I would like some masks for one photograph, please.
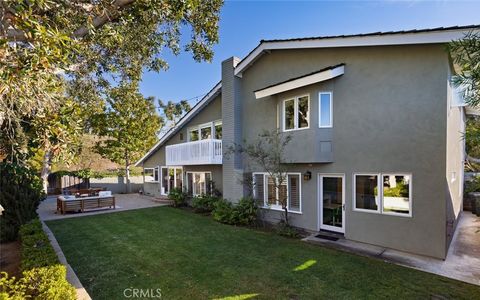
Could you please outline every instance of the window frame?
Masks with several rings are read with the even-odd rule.
[[[211,137],[210,139],[217,139],[215,138],[216,134],[216,129],[214,128],[218,125],[222,125],[222,135],[223,133],[223,126],[222,119],[218,119],[220,120],[217,120],[200,124],[188,127],[187,130],[187,142],[195,142],[191,141],[190,134],[190,132],[196,131],[198,136],[198,140],[195,141],[209,140],[209,139],[202,139],[201,133],[201,129],[206,128],[211,128]]]
[[[320,91],[318,94],[318,127],[321,128],[333,128],[333,92],[331,91]],[[330,124],[328,125],[321,125],[322,117],[321,118],[322,113],[321,102],[321,95],[323,95],[324,94],[328,94],[330,97],[330,110],[329,108]]]
[[[353,174],[352,185],[352,197],[353,201],[352,205],[353,211],[365,212],[368,213],[381,214],[382,198],[383,190],[383,186],[381,183],[382,174],[380,173],[355,173]],[[356,181],[357,183],[356,177],[358,176],[377,176],[377,186],[379,201],[378,205],[376,210],[365,209],[359,208],[356,207]],[[381,187],[382,186],[381,192],[379,188],[380,187]]]
[[[299,214],[303,214],[302,209],[302,172],[286,172],[286,179],[285,184],[287,187],[287,209],[288,213]],[[271,175],[267,172],[252,172],[253,190],[253,196],[256,200],[256,192],[255,188],[256,184],[255,175],[263,175],[264,187],[263,186],[264,191],[264,195],[263,204],[260,208],[273,210],[278,211],[284,211],[281,206],[277,204],[275,205],[268,205],[268,176]],[[299,211],[289,209],[290,199],[290,194],[288,186],[288,175],[295,175],[299,177]],[[277,188],[275,192],[276,194],[277,203],[278,201],[279,190]]]
[[[411,173],[391,172],[387,172],[385,173],[381,173],[382,178],[381,179],[382,187],[381,196],[382,194],[381,203],[381,213],[387,215],[397,216],[404,217],[412,217],[413,200],[412,193],[413,178]],[[383,180],[383,176],[409,176],[410,180],[409,185],[409,213],[407,214],[398,213],[394,212],[388,212],[384,211],[384,201]]]
[[[213,181],[212,171],[186,171],[185,174],[186,179],[184,185],[186,188],[187,193],[189,189],[188,174],[192,174],[192,181],[193,181],[195,174],[204,174],[205,180],[205,182],[204,187],[206,192],[207,190],[207,182],[205,174],[210,174],[210,180]],[[195,194],[194,188],[194,184],[192,187],[192,195],[193,197],[200,196],[203,194]]]
[[[180,169],[181,171],[182,190],[185,183],[185,179],[184,181],[185,174],[184,170],[182,166],[160,166],[159,170],[160,195],[168,195],[172,188],[177,188],[177,170]],[[167,180],[167,184],[168,192],[166,193],[162,193],[162,189],[164,188],[163,181],[164,178],[161,177],[163,168],[167,170],[167,175],[170,176],[170,169],[173,169],[174,175],[174,186],[170,186],[170,179]]]
[[[364,172],[360,173],[353,173],[352,178],[352,209],[353,211],[370,213],[377,214],[410,218],[414,217],[413,216],[413,177],[412,173],[404,172],[395,172],[373,173],[367,173]],[[388,212],[384,211],[384,205],[383,176],[410,176],[409,189],[409,213],[405,214],[393,212]],[[379,203],[377,206],[377,210],[370,210],[366,209],[356,208],[356,176],[373,176],[371,175],[377,176],[377,187],[379,199]]]
[[[296,96],[294,97],[290,97],[282,100],[282,128],[284,132],[309,129],[311,124],[311,99],[310,94],[305,94],[303,95]],[[307,97],[308,108],[308,112],[307,117],[308,126],[299,128],[299,124],[298,120],[299,114],[299,99],[305,97]],[[286,129],[286,102],[293,100],[294,102],[294,116],[293,114],[294,122],[294,128],[290,129]]]
[[[158,183],[159,181],[160,176],[158,172],[159,172],[159,170],[158,166],[156,167],[143,168],[143,174],[144,182],[147,183]],[[152,170],[152,174],[154,179],[152,180],[145,180],[145,170]],[[155,180],[155,171],[157,174],[157,180]]]

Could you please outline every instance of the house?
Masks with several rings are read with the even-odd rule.
[[[166,195],[173,187],[180,187],[194,195],[211,192],[210,180],[225,198],[235,202],[247,193],[240,180],[247,172],[252,174],[254,184],[254,197],[264,201],[265,218],[272,221],[281,219],[282,212],[276,200],[277,194],[272,188],[273,181],[263,170],[253,167],[239,155],[223,155],[227,146],[257,139],[260,131],[276,129],[291,134],[292,140],[287,146],[288,178],[283,191],[288,194],[288,208],[292,225],[312,231],[326,230],[341,233],[348,239],[443,259],[446,255],[462,207],[465,115],[465,105],[449,81],[455,70],[445,46],[449,41],[461,38],[471,30],[480,31],[480,25],[419,30],[277,40],[264,40],[242,60],[232,57],[222,62],[221,81],[171,130],[136,164],[144,168],[145,177],[144,192],[155,196]]]

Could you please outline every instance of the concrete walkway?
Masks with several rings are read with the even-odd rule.
[[[115,194],[116,204],[116,209],[100,209],[82,213],[70,213],[63,215],[59,213],[56,213],[56,196],[50,196],[45,200],[41,202],[37,211],[42,222],[43,228],[49,239],[60,261],[67,268],[67,281],[74,286],[76,290],[78,300],[91,300],[91,298],[85,289],[72,268],[69,264],[55,237],[44,221],[68,218],[110,213],[129,210],[167,205],[168,201],[163,200],[158,200],[154,198],[137,194]]]
[[[382,259],[389,262],[462,281],[480,286],[480,218],[475,216],[470,212],[462,212],[461,216],[446,259],[442,260],[424,256],[412,254],[400,251],[382,247],[348,240],[342,238],[337,241],[332,241],[315,237],[316,233],[304,239],[304,241],[334,248],[353,253]]]

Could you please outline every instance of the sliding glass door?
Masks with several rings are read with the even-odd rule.
[[[162,167],[161,170],[161,194],[164,195],[168,195],[169,192],[174,188],[182,188],[183,190],[183,168],[181,167]]]

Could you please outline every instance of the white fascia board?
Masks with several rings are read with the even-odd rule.
[[[267,50],[294,49],[322,48],[343,47],[379,46],[392,45],[428,44],[447,43],[453,40],[461,39],[470,30],[464,29],[458,29],[454,30],[444,30],[416,33],[378,34],[380,35],[364,36],[339,37],[312,39],[288,41],[279,41],[265,42],[261,44],[235,67],[235,75],[240,76],[240,74],[252,64],[260,54]],[[478,29],[474,29],[473,32],[480,32]]]
[[[332,79],[336,77],[340,76],[344,74],[344,66],[340,66],[333,69],[324,71],[297,79],[266,88],[255,92],[256,99],[265,97],[283,92],[305,86],[319,82]]]
[[[196,105],[182,118],[178,124],[167,132],[141,159],[136,162],[134,166],[138,166],[148,157],[154,152],[158,150],[158,147],[168,140],[172,135],[176,133],[178,129],[182,128],[184,124],[188,122],[192,116],[196,114],[200,110],[203,108],[203,104],[212,98],[216,94],[221,90],[221,82],[219,82],[208,94],[204,96],[200,102]]]

